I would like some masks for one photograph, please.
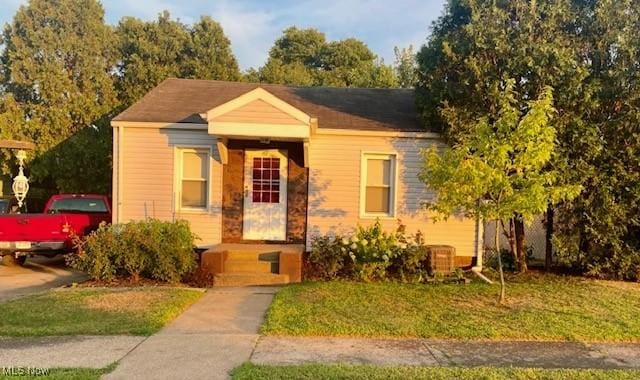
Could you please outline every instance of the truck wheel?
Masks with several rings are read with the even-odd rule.
[[[15,256],[11,255],[6,255],[2,257],[2,264],[9,267],[22,266],[26,263],[27,256],[20,256],[16,258]]]

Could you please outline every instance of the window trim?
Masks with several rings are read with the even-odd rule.
[[[178,145],[174,147],[174,189],[173,193],[174,201],[174,209],[176,213],[207,214],[211,212],[212,182],[212,171],[213,149],[212,145]],[[206,180],[205,205],[204,207],[182,207],[182,181],[184,180],[183,175],[183,153],[186,152],[206,152],[208,157],[207,164]]]
[[[359,215],[361,219],[395,219],[396,215],[398,174],[397,166],[398,162],[397,153],[393,152],[383,152],[361,151],[360,184],[360,199],[359,197],[360,210]],[[390,160],[391,162],[390,186],[389,207],[390,213],[374,213],[366,212],[366,199],[367,177],[367,159],[377,159]]]

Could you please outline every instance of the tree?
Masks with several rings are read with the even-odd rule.
[[[177,20],[172,20],[168,11],[163,11],[156,21],[147,22],[131,17],[123,17],[116,29],[119,39],[120,61],[118,65],[118,76],[117,85],[119,96],[124,106],[130,105],[166,78],[171,77],[228,80],[238,80],[240,76],[237,62],[231,51],[230,42],[224,34],[220,25],[209,17],[203,17],[194,26],[189,26]]]
[[[597,90],[590,101],[595,104],[583,118],[584,124],[573,130],[569,130],[561,137],[571,161],[574,165],[572,174],[583,178],[584,190],[580,197],[570,204],[561,205],[556,211],[557,226],[554,240],[561,260],[593,276],[640,281],[640,69],[640,41],[637,37],[640,29],[640,1],[635,0],[619,1],[587,1],[581,6],[578,26],[583,33],[584,46],[581,52],[589,66],[589,81],[583,87],[594,86]]]
[[[324,34],[316,29],[311,28],[307,29],[299,29],[295,27],[291,27],[284,30],[282,36],[276,40],[269,53],[269,59],[279,60],[283,65],[296,64],[301,64],[308,67],[313,67],[317,66],[317,58],[321,50],[326,44],[326,38]]]
[[[103,162],[86,162],[84,177],[77,172],[61,172],[57,159],[41,160],[47,152],[63,143],[73,135],[88,128],[108,128],[107,120],[118,103],[112,80],[112,70],[116,61],[115,39],[112,30],[104,21],[104,10],[97,0],[30,0],[28,4],[19,8],[11,23],[6,25],[2,38],[3,49],[0,61],[3,93],[0,102],[0,135],[6,138],[15,138],[36,143],[35,160],[31,166],[30,178],[36,185],[53,182],[61,176],[77,176],[79,181],[92,181],[98,173],[110,172],[110,167]],[[71,160],[77,159],[87,152],[76,152],[76,156],[64,158]],[[8,170],[9,161],[3,161],[3,170]]]
[[[191,27],[190,34],[190,43],[187,50],[187,57],[189,57],[183,75],[190,78],[228,80],[236,81],[240,79],[240,74],[237,61],[231,50],[230,40],[226,37],[220,24],[208,16],[202,16],[200,20]]]
[[[397,79],[392,68],[384,64],[363,42],[353,38],[348,38],[343,40],[327,42],[324,34],[315,29],[299,29],[294,26],[285,30],[280,38],[276,40],[270,51],[268,61],[258,70],[250,70],[245,79],[262,82],[309,86],[362,87],[397,87]]]
[[[246,75],[245,80],[252,82],[265,82],[289,85],[308,86],[316,85],[316,80],[314,77],[312,72],[306,66],[301,63],[294,63],[284,64],[280,59],[269,59],[265,65],[256,71],[251,72]]]
[[[417,81],[417,66],[416,55],[413,49],[413,45],[410,45],[406,48],[394,47],[395,60],[394,65],[400,88],[413,88]]]
[[[169,13],[165,11],[159,15],[157,21],[145,22],[133,17],[125,17],[119,22],[116,31],[120,41],[119,46],[121,60],[118,65],[119,77],[117,83],[119,97],[125,106],[133,103],[166,78],[179,76],[185,58],[182,54],[190,39],[189,32],[186,25],[178,21],[172,20]]]
[[[504,82],[505,89],[499,93],[499,104],[498,117],[493,120],[484,116],[468,128],[473,132],[463,137],[453,147],[441,153],[434,149],[426,150],[420,178],[427,186],[435,191],[438,200],[427,205],[428,209],[446,217],[456,212],[466,212],[469,216],[486,220],[495,220],[495,245],[498,256],[501,285],[500,302],[505,300],[505,289],[499,244],[501,222],[512,217],[514,213],[520,214],[525,222],[529,222],[549,205],[578,196],[580,186],[561,184],[560,172],[549,167],[556,152],[556,131],[551,121],[554,113],[552,91],[549,87],[545,88],[539,99],[523,104],[519,102],[514,91],[515,81],[510,79]]]
[[[580,17],[581,6],[570,0],[532,2],[528,0],[500,1],[482,0],[478,1],[449,0],[444,14],[433,26],[433,31],[428,42],[418,53],[419,77],[417,88],[418,106],[423,121],[432,129],[443,132],[449,142],[454,142],[469,133],[474,120],[485,117],[496,120],[500,108],[498,101],[504,77],[515,79],[515,92],[519,101],[523,103],[535,98],[546,85],[555,89],[555,106],[558,111],[554,121],[558,134],[560,154],[556,155],[555,169],[562,170],[567,184],[584,182],[585,176],[576,168],[575,154],[582,150],[592,151],[594,140],[588,141],[589,136],[596,136],[597,127],[588,122],[588,116],[597,103],[594,95],[597,91],[597,84],[590,81],[590,64],[582,55],[587,45],[583,36],[587,23]],[[509,222],[509,238],[515,260],[521,270],[526,270],[523,221],[521,216],[513,215]],[[576,135],[584,135],[583,141],[575,141]],[[446,112],[449,120],[456,118],[456,123],[447,123]]]
[[[558,259],[592,275],[631,279],[640,279],[640,204],[639,171],[640,97],[640,41],[636,37],[640,23],[640,0],[612,1],[487,1],[450,0],[444,15],[434,26],[429,42],[419,53],[420,80],[419,89],[419,104],[423,118],[429,125],[440,129],[453,141],[465,133],[465,123],[458,123],[460,130],[443,122],[442,111],[447,108],[455,108],[459,119],[473,120],[478,115],[496,115],[495,95],[503,76],[515,78],[518,94],[525,101],[545,85],[555,88],[557,116],[554,120],[558,134],[558,152],[554,164],[562,173],[567,183],[581,183],[583,190],[581,196],[554,209],[555,225],[548,220],[547,225],[553,229]]]

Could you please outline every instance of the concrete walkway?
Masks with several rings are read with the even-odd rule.
[[[119,360],[143,341],[146,337],[128,336],[71,336],[67,337],[17,338],[0,338],[0,367],[31,367],[58,368],[62,367],[103,368]]]
[[[113,372],[105,376],[106,379],[227,379],[230,371],[249,359],[259,337],[258,331],[267,309],[271,302],[277,288],[269,287],[246,287],[244,288],[215,288],[210,290],[196,303],[169,325],[143,342],[123,358]]]
[[[383,339],[274,337],[260,337],[250,361],[256,364],[285,365],[296,365],[308,363],[339,363],[402,366],[503,366],[557,368],[640,368],[640,344],[592,344],[568,342],[485,342],[412,339]]]

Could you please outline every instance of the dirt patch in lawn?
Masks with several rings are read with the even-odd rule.
[[[148,310],[150,305],[160,302],[166,297],[163,293],[133,290],[123,291],[110,293],[100,294],[88,297],[84,300],[86,307],[93,310],[127,312],[135,312]]]
[[[119,278],[111,281],[89,280],[74,285],[81,288],[125,288],[160,287],[190,287],[190,284],[180,283],[168,283],[142,278],[135,281],[130,278]]]
[[[640,284],[638,283],[618,281],[597,280],[593,282],[597,283],[596,284],[612,288],[636,292],[640,292]]]

